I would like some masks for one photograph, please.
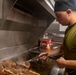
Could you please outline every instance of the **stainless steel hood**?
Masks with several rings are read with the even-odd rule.
[[[48,20],[46,19],[51,19],[52,16],[54,16],[54,14],[52,10],[47,4],[46,1],[48,0],[30,0],[32,1],[28,0],[18,0],[15,5],[15,7],[19,9],[32,15],[33,16],[38,18],[39,19],[43,19]]]
[[[48,27],[54,20],[55,19],[53,11],[47,4],[45,1],[46,0],[8,0],[4,1],[6,0],[1,0],[2,9],[0,9],[2,14],[1,16],[2,16],[0,28],[0,42],[1,40],[0,45],[0,59],[2,59],[8,57],[10,58],[10,56],[12,57],[18,55],[16,54],[20,54],[26,52],[32,48],[32,46],[36,43],[39,38],[45,31]],[[6,11],[4,10],[5,8],[6,10]],[[7,13],[4,12],[8,11],[7,12]],[[7,55],[4,55],[5,54]]]

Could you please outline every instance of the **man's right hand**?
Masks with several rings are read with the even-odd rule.
[[[47,52],[43,52],[39,54],[39,58],[43,60],[47,59],[48,55],[48,53]]]

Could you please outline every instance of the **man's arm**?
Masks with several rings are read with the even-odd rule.
[[[66,60],[65,66],[68,68],[75,69],[76,71],[76,60]]]
[[[59,47],[53,50],[50,50],[50,52],[43,52],[38,55],[43,57],[40,57],[40,59],[45,59],[49,56],[53,56],[57,55],[62,52],[61,50],[61,46],[59,46]],[[48,53],[48,56],[44,55],[47,53]]]
[[[75,69],[76,71],[76,60],[66,60],[62,57],[60,57],[60,58],[56,60],[59,67],[62,68],[66,68]]]
[[[62,46],[59,46],[59,47],[55,49],[50,51],[49,53],[48,51],[48,56],[53,56],[58,55],[58,54],[63,52],[63,50]]]

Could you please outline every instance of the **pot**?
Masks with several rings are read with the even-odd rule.
[[[49,74],[50,75],[64,75],[65,71],[65,68],[62,68],[62,69],[57,66],[59,65],[55,64]]]

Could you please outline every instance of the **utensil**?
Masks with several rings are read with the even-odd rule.
[[[45,55],[46,56],[49,54],[47,53],[41,56],[37,56],[29,60],[18,62],[17,63],[18,66],[25,68],[30,68],[30,62],[33,62],[39,60],[39,58]]]
[[[52,59],[56,59],[55,60],[63,56],[63,54],[59,54],[55,56],[48,56],[48,53],[45,53],[45,54],[41,56],[37,56],[29,60],[22,62],[18,62],[17,65],[27,68],[31,67],[30,66],[30,62],[38,61],[40,57],[45,56],[47,56]]]
[[[60,54],[53,56],[49,56],[49,58],[57,60],[55,59],[57,59],[64,56],[63,52],[62,54]]]
[[[27,60],[27,62],[31,62],[36,61],[41,57],[43,56],[47,56],[52,59],[57,59],[61,57],[63,57],[63,53],[53,56],[48,56],[48,53],[45,53],[45,54],[41,56],[37,56],[29,60]]]
[[[44,56],[48,56],[48,53],[45,53],[45,54],[41,56],[37,56],[29,60],[27,60],[27,62],[31,62],[36,61],[41,57]]]

